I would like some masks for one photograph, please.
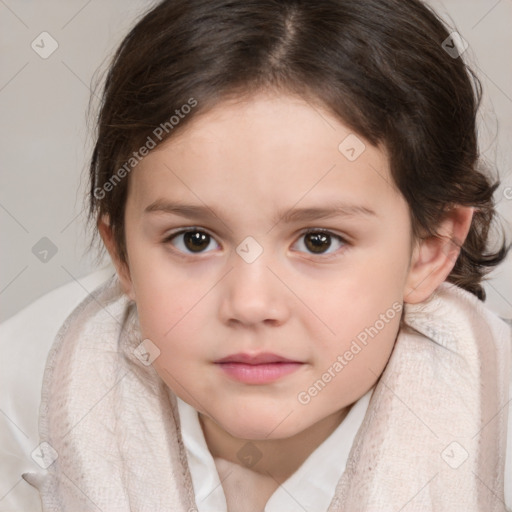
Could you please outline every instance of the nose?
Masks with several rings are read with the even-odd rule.
[[[282,281],[276,277],[277,271],[264,253],[255,261],[249,263],[244,260],[234,251],[231,258],[232,269],[223,281],[224,283],[219,312],[222,322],[228,324],[241,324],[247,326],[254,326],[261,324],[281,325],[288,319],[290,312],[290,305],[291,299],[288,291]]]

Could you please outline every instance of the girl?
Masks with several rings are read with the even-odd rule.
[[[451,33],[420,0],[164,0],[143,17],[120,44],[106,79],[90,173],[90,213],[118,271],[67,318],[48,358],[41,405],[39,458],[42,470],[23,475],[39,491],[44,511],[350,511],[416,510],[505,511],[505,483],[512,479],[506,460],[510,365],[510,328],[483,305],[482,277],[505,258],[507,245],[492,253],[488,236],[494,215],[493,184],[479,166],[475,122],[480,96],[479,82],[461,60],[465,41]]]

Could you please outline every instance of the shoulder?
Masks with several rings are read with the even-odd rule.
[[[39,445],[38,421],[42,382],[47,356],[58,330],[75,307],[95,288],[110,277],[115,272],[110,266],[62,286],[46,294],[0,325],[0,454],[3,463],[0,467],[0,481],[2,485],[0,492],[0,510],[41,510],[38,492],[21,478],[21,474],[36,469],[30,453]]]

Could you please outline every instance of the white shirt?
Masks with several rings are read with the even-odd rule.
[[[270,497],[265,507],[265,512],[322,512],[327,510],[334,495],[336,486],[344,470],[353,441],[366,413],[374,388],[371,388],[366,394],[353,404],[347,415],[337,428],[316,448],[304,462]],[[178,406],[182,435],[187,455],[198,512],[227,512],[226,500],[214,460],[208,449],[196,410],[178,397]]]

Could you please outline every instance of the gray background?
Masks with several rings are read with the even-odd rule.
[[[138,15],[152,3],[146,0],[44,0],[0,0],[0,159],[0,235],[2,241],[0,271],[0,321],[5,320],[46,292],[95,270],[107,262],[94,263],[94,255],[87,253],[88,235],[85,226],[86,169],[92,144],[86,121],[91,81],[100,65],[104,70],[106,61]],[[499,168],[502,184],[496,193],[498,208],[510,240],[512,236],[512,144],[512,69],[510,64],[512,0],[430,0],[431,4],[470,44],[464,56],[482,79],[485,93],[480,118],[481,151],[489,162]],[[506,262],[492,273],[492,278],[486,285],[489,306],[503,317],[512,318],[512,253]],[[48,59],[42,59],[30,45],[45,30],[58,42],[58,48]],[[42,248],[50,250],[44,263],[35,254]],[[39,241],[47,237],[53,245]]]

